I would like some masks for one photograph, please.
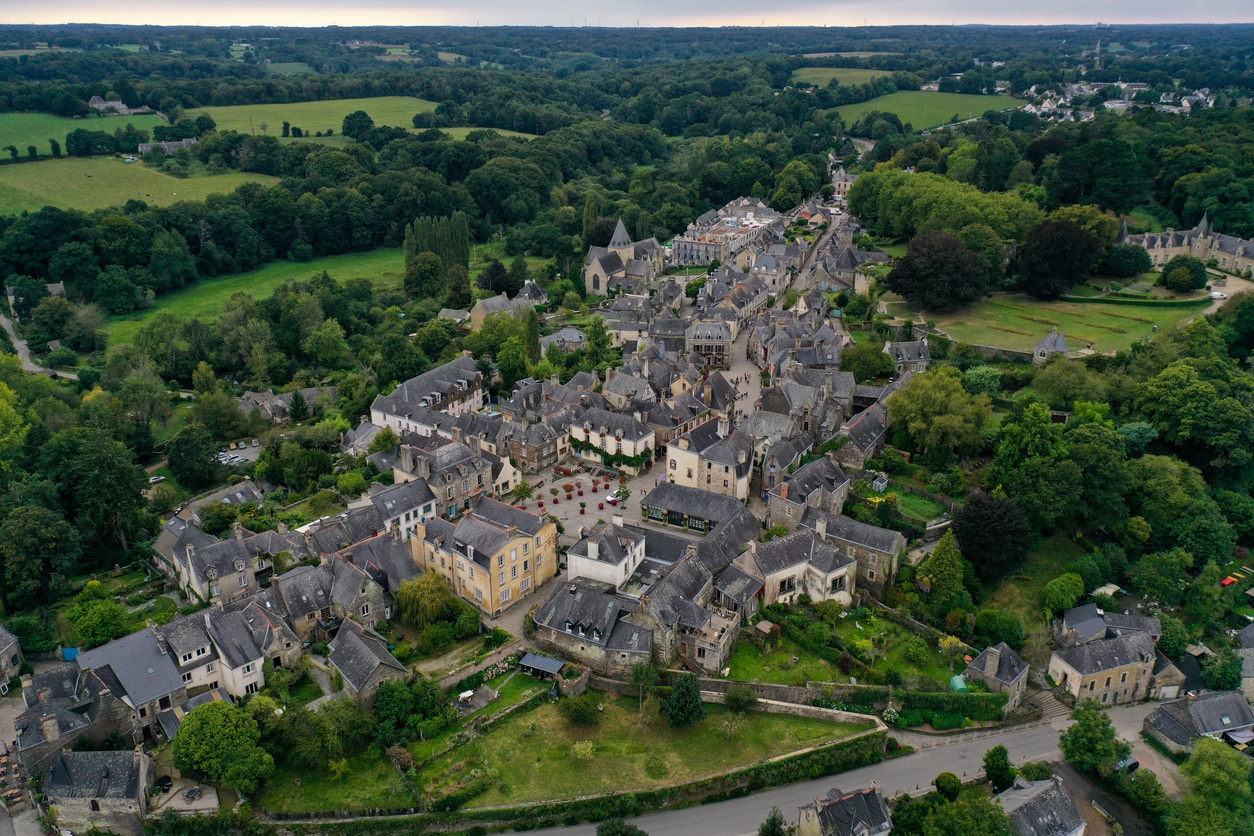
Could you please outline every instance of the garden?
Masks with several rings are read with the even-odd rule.
[[[865,726],[822,720],[749,712],[730,736],[725,721],[733,712],[723,706],[705,705],[706,717],[687,729],[676,729],[660,718],[644,724],[636,697],[589,692],[597,702],[597,723],[578,727],[567,720],[556,704],[545,704],[508,720],[495,729],[435,759],[422,770],[423,794],[438,797],[466,789],[481,789],[466,805],[475,807],[567,798],[598,793],[622,792],[668,786],[713,775],[818,744],[835,741],[866,730]]]

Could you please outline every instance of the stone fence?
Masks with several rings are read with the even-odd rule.
[[[779,701],[759,699],[756,709],[771,714],[781,714],[812,719],[826,720],[834,722],[864,724],[870,722],[875,726],[867,732],[888,732],[888,726],[876,716]],[[702,701],[711,703],[722,704],[725,698],[723,693],[702,691]]]
[[[721,702],[721,696],[731,685],[747,686],[759,699],[808,706],[815,700],[821,698],[836,699],[845,702],[861,702],[854,697],[870,695],[875,702],[886,700],[889,694],[889,688],[881,686],[845,685],[833,683],[808,682],[803,686],[790,686],[772,683],[746,682],[708,678],[698,678],[702,693],[718,694]]]
[[[521,657],[523,651],[521,638],[515,638],[488,654],[483,661],[477,664],[471,664],[455,669],[441,677],[439,681],[439,687],[446,690],[467,677],[493,666],[504,660],[507,656],[514,655]]]

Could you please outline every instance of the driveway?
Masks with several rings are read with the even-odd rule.
[[[77,380],[77,373],[65,371],[53,371],[37,364],[32,361],[27,343],[18,336],[11,320],[0,312],[0,325],[7,333],[22,364],[23,369],[28,372],[39,374],[48,374],[54,377],[65,377],[70,379]]]

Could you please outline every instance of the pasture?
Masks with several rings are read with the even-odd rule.
[[[79,128],[91,131],[104,131],[111,134],[120,129],[124,129],[128,123],[139,129],[150,131],[153,127],[165,124],[159,116],[148,114],[138,115],[73,119],[44,113],[0,113],[0,150],[12,145],[18,148],[20,156],[26,157],[28,145],[35,145],[41,156],[51,155],[50,139],[55,139],[64,147],[67,134]]]
[[[1210,300],[1204,298],[1195,306],[1171,306],[1149,302],[1142,304],[1079,303],[1064,301],[1038,301],[1022,295],[996,296],[960,310],[935,316],[937,327],[953,340],[1029,352],[1054,326],[1064,333],[1071,350],[1082,349],[1091,344],[1094,351],[1103,352],[1126,349],[1150,334],[1157,328],[1168,328],[1202,313]]]
[[[34,211],[46,205],[69,209],[91,210],[122,205],[131,198],[142,200],[152,206],[167,206],[179,201],[202,200],[210,194],[231,192],[246,182],[277,183],[278,179],[255,174],[232,172],[178,179],[147,168],[138,163],[128,164],[116,158],[64,158],[0,166],[0,215],[11,215],[26,211]]]
[[[797,83],[801,83],[824,87],[834,78],[843,86],[862,84],[876,78],[883,78],[891,75],[891,71],[854,68],[803,67],[793,73],[792,80]]]
[[[859,103],[844,105],[834,109],[847,124],[854,122],[863,114],[872,111],[892,112],[904,123],[911,123],[916,131],[949,123],[955,114],[962,120],[979,116],[990,110],[1001,111],[1015,108],[1023,104],[1015,99],[1003,96],[987,96],[921,91],[900,91]]]
[[[376,288],[397,288],[401,285],[404,263],[403,250],[396,248],[318,258],[305,262],[276,261],[252,272],[199,280],[177,292],[159,297],[152,308],[146,311],[110,321],[105,328],[111,346],[129,344],[143,325],[159,312],[172,311],[183,317],[214,321],[220,313],[224,302],[234,293],[241,292],[262,299],[291,279],[306,280],[325,271],[340,282],[363,277],[371,279]]]
[[[295,75],[318,74],[316,70],[308,64],[303,62],[279,62],[266,65],[266,71],[272,75]]]
[[[205,113],[213,118],[219,130],[233,130],[243,133],[261,133],[263,123],[269,135],[279,136],[284,120],[308,133],[332,129],[339,134],[345,116],[359,110],[367,112],[376,124],[410,128],[414,114],[435,110],[436,103],[412,97],[392,96],[384,97],[200,108],[187,113],[191,118]]]

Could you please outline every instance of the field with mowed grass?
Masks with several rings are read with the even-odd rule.
[[[1063,332],[1072,350],[1082,349],[1091,344],[1094,351],[1101,352],[1126,349],[1159,328],[1166,328],[1200,315],[1210,301],[1204,298],[1195,306],[1172,306],[1147,302],[1143,304],[1079,303],[1063,301],[1039,301],[1026,296],[997,296],[954,312],[934,316],[938,328],[953,340],[1029,352],[1054,326]]]
[[[369,278],[376,288],[397,288],[401,285],[404,262],[403,250],[396,248],[326,257],[303,262],[278,261],[252,272],[199,280],[180,291],[159,297],[152,308],[142,313],[112,320],[106,326],[110,346],[129,344],[143,325],[159,312],[168,310],[188,319],[195,317],[213,322],[219,316],[224,302],[234,293],[243,292],[258,298],[265,298],[290,279],[306,280],[324,271],[340,282],[355,278]]]
[[[20,157],[26,157],[28,146],[35,145],[40,156],[51,155],[50,139],[55,139],[64,149],[67,135],[77,129],[106,132],[112,135],[116,130],[125,128],[128,123],[139,129],[151,132],[152,128],[166,123],[157,115],[118,116],[74,119],[43,113],[2,113],[0,117],[0,152],[8,158],[7,146],[17,146]]]
[[[919,130],[949,123],[956,114],[962,120],[979,116],[989,110],[1001,111],[1019,107],[1023,102],[1006,96],[988,96],[920,91],[900,91],[859,103],[843,105],[834,109],[848,125],[854,123],[862,114],[873,111],[890,112],[896,114],[903,124],[910,123],[914,129]]]
[[[793,73],[792,80],[798,83],[810,84],[821,87],[827,85],[832,78],[836,78],[840,85],[846,86],[865,83],[875,78],[884,78],[891,75],[891,71],[855,68],[805,67],[797,70]]]
[[[244,183],[253,182],[275,184],[279,179],[256,174],[233,172],[211,175],[206,174],[180,179],[149,169],[138,163],[127,163],[115,158],[61,158],[0,167],[0,215],[11,215],[25,211],[35,211],[46,205],[87,210],[123,205],[129,199],[142,200],[151,206],[166,206],[180,201],[201,200],[211,194],[231,192]]]
[[[1045,625],[1041,604],[1041,596],[1047,583],[1065,573],[1068,565],[1086,553],[1085,549],[1064,535],[1056,535],[1043,541],[1039,547],[1030,554],[1027,560],[1018,570],[1005,577],[986,599],[983,607],[1009,610],[1019,615],[1027,627]]]
[[[414,97],[390,96],[384,97],[199,108],[188,112],[191,117],[206,114],[212,117],[220,130],[233,130],[243,133],[262,133],[262,123],[267,125],[265,133],[279,137],[284,120],[307,133],[332,129],[339,135],[345,115],[361,110],[367,112],[377,125],[411,128],[413,115],[434,110],[436,103]]]
[[[573,728],[552,703],[511,718],[490,731],[424,765],[420,770],[424,794],[443,796],[475,769],[500,776],[491,788],[468,803],[467,808],[565,798],[617,791],[622,792],[666,786],[706,777],[808,747],[837,741],[871,728],[855,724],[753,712],[745,716],[743,726],[728,739],[722,725],[727,710],[718,705],[707,705],[707,717],[688,730],[675,730],[660,716],[644,729],[638,724],[637,698],[598,694],[603,708],[596,727]],[[572,746],[581,740],[593,744],[588,759],[577,758]]]

